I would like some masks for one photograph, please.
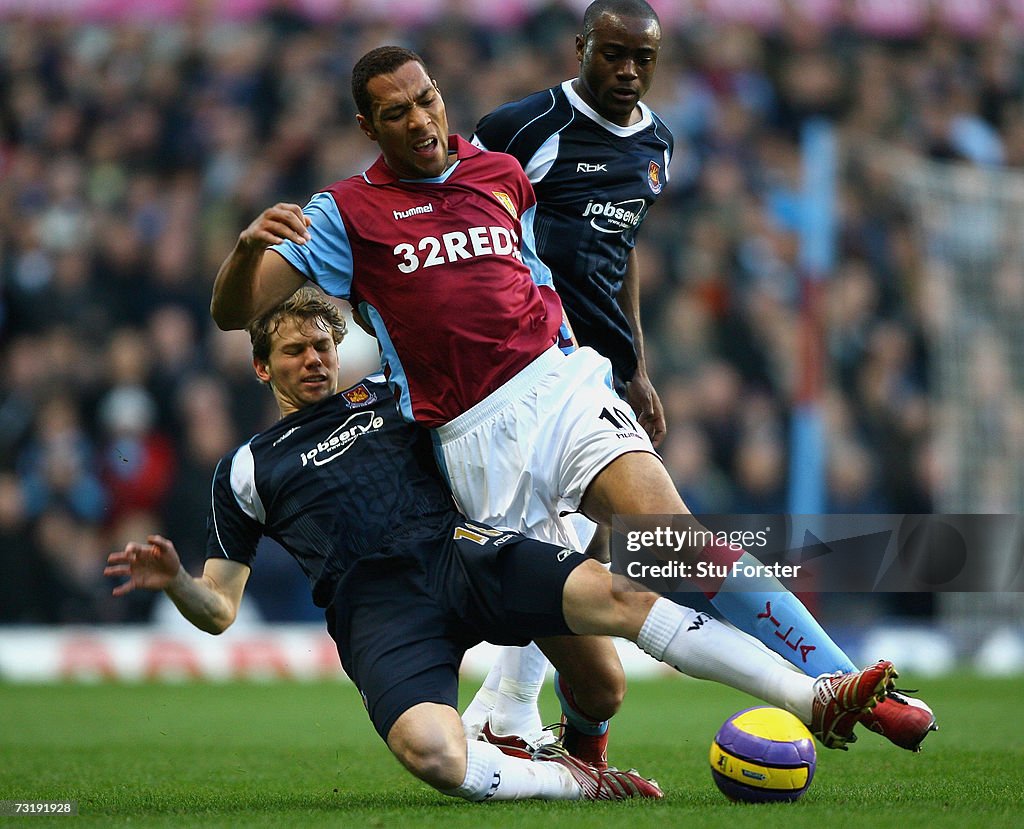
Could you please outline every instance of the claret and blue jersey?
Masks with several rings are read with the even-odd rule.
[[[485,398],[556,342],[564,317],[552,283],[550,271],[534,252],[533,225],[536,203],[533,191],[519,164],[507,155],[483,152],[458,136],[450,136],[450,148],[457,160],[437,179],[399,180],[381,158],[363,174],[335,183],[314,197],[303,210],[312,219],[311,240],[302,246],[287,241],[273,248],[328,294],[348,299],[373,327],[382,348],[383,367],[405,417],[431,427],[446,423]]]
[[[553,272],[554,283],[579,344],[591,346],[611,360],[616,377],[621,383],[631,379],[637,367],[630,326],[617,300],[639,227],[667,181],[674,139],[664,122],[642,102],[639,123],[624,128],[603,118],[580,98],[568,80],[559,85],[500,107],[480,121],[472,141],[480,147],[513,155],[520,163],[534,187],[538,203],[533,223],[537,253]]]

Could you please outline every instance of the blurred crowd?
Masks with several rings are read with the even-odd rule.
[[[198,12],[155,25],[12,17],[0,20],[0,621],[35,623],[144,621],[154,612],[152,595],[113,600],[101,572],[106,553],[156,530],[172,538],[192,571],[203,561],[210,478],[219,456],[276,418],[272,397],[252,375],[247,336],[216,331],[207,314],[212,279],[241,229],[277,200],[304,203],[312,191],[369,166],[376,149],[355,127],[348,70],[367,48],[393,41],[420,51],[440,84],[453,130],[468,136],[480,116],[499,104],[576,75],[573,38],[580,26],[579,5],[550,2],[498,26],[460,15],[458,2],[412,27],[360,16],[324,23],[283,2],[244,24],[214,20]],[[781,513],[787,509],[789,419],[802,368],[797,358],[803,301],[798,241],[801,127],[813,115],[834,121],[842,143],[837,263],[819,298],[823,333],[827,512],[928,513],[943,482],[929,415],[929,316],[922,287],[923,265],[910,213],[890,172],[871,162],[872,142],[900,145],[920,155],[998,167],[1024,166],[1024,30],[1001,15],[968,39],[937,20],[899,38],[870,35],[840,17],[822,26],[783,3],[785,14],[768,30],[698,15],[668,25],[649,103],[668,122],[677,140],[668,187],[641,230],[642,302],[650,374],[665,404],[670,431],[661,451],[682,494],[696,513]],[[309,618],[311,608],[299,570],[271,549],[255,570],[251,594],[267,619]],[[374,366],[376,350],[364,343],[341,346],[348,379],[354,381]]]

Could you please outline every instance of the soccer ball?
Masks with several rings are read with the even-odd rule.
[[[709,760],[713,778],[719,789],[731,800],[754,803],[796,801],[811,785],[816,764],[816,751],[812,735],[800,720],[785,710],[771,707],[754,707],[738,712],[727,719],[717,733],[710,749]]]

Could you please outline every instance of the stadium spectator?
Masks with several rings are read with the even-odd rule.
[[[160,511],[174,482],[176,464],[172,441],[156,427],[156,403],[146,389],[137,385],[119,385],[109,390],[100,401],[98,416],[105,433],[101,451],[100,476],[110,497],[105,521],[116,523],[124,514],[139,511]]]
[[[109,496],[97,474],[96,447],[83,427],[76,398],[69,394],[58,394],[43,403],[38,413],[32,433],[19,458],[19,472],[24,493],[27,513],[34,520],[52,510],[65,511],[87,527],[101,524]]]
[[[136,602],[120,606],[110,595],[108,586],[100,576],[105,547],[103,534],[95,523],[83,520],[61,504],[46,507],[33,524],[34,541],[40,555],[39,589],[46,599],[37,622],[48,624],[82,624],[96,622],[106,623],[130,621]],[[143,597],[143,607],[151,604],[151,597]]]
[[[41,559],[32,539],[31,524],[27,513],[23,491],[17,476],[10,472],[0,472],[0,623],[21,623],[41,621],[42,592],[38,574],[41,564]]]

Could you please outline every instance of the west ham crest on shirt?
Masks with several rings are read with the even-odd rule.
[[[368,390],[364,384],[360,384],[342,393],[342,397],[345,399],[349,407],[352,408],[370,404],[377,400],[376,395]]]
[[[660,165],[653,160],[649,162],[648,175],[648,183],[652,192],[656,195],[660,194],[663,186],[660,177]]]

